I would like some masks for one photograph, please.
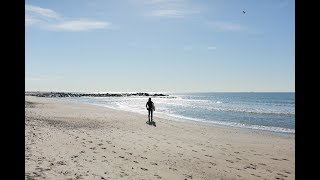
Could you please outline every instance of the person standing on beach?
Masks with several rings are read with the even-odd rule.
[[[153,121],[153,111],[155,111],[155,107],[153,101],[152,103],[151,99],[150,97],[147,103],[146,102],[146,107],[148,111],[148,119],[150,123],[150,113],[151,115],[151,121]]]

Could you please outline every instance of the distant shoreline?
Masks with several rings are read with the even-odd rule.
[[[170,96],[160,93],[151,94],[147,93],[79,93],[61,92],[25,92],[25,95],[41,97],[81,97],[85,96],[94,97],[118,97],[137,96],[151,96],[155,97],[164,96]]]

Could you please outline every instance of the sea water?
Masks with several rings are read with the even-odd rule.
[[[158,117],[179,121],[205,122],[205,123],[242,128],[290,134],[295,135],[295,92],[264,93],[260,92],[228,93],[217,92],[215,93],[171,93],[166,97],[151,97],[155,105],[156,109],[154,113],[155,120]],[[139,113],[147,116],[146,103],[149,97],[133,96],[127,97],[70,97],[66,100],[81,102],[106,107]]]

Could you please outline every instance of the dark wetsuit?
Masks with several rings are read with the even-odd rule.
[[[147,106],[149,107],[147,107],[148,111],[148,117],[150,122],[150,113],[151,115],[151,122],[153,119],[153,112],[154,108],[153,110],[154,105],[152,101],[148,101],[146,105]]]

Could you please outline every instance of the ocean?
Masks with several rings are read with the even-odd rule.
[[[258,92],[230,93],[216,92],[214,93],[169,93],[169,97],[151,97],[155,105],[156,109],[153,116],[156,122],[157,117],[164,118],[175,121],[203,122],[215,125],[220,125],[254,130],[265,131],[294,135],[295,133],[295,92],[278,92],[270,93]],[[132,96],[130,97],[68,97],[63,99],[70,101],[74,101],[127,111],[139,113],[145,115],[147,121],[147,111],[145,107],[148,97],[137,96],[137,97]]]

